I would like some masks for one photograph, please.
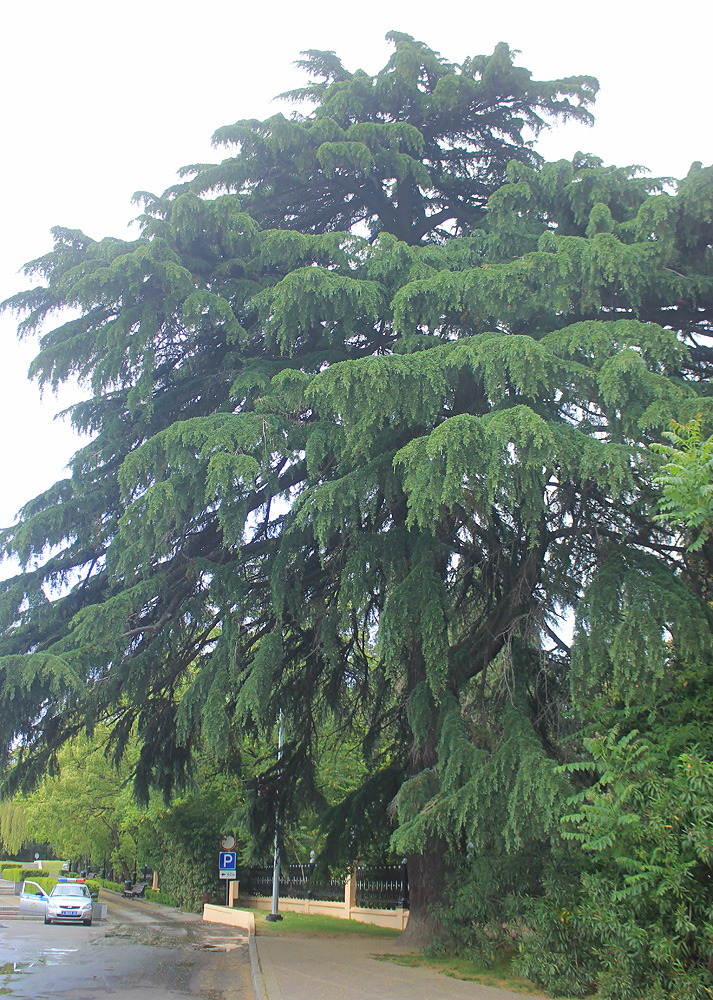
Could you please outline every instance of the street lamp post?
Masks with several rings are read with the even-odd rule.
[[[273,882],[272,905],[272,912],[265,917],[268,922],[275,922],[283,919],[281,914],[279,914],[279,891],[280,869],[279,838],[279,811],[276,804],[275,819],[275,832],[273,866]],[[278,736],[278,766],[282,756],[283,736],[282,710],[280,710]]]

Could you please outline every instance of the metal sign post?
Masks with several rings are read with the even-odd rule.
[[[226,881],[226,906],[229,905],[229,881],[237,878],[236,851],[224,851],[219,853],[219,878]]]
[[[280,869],[279,836],[279,811],[276,806],[275,825],[274,856],[273,863],[273,883],[272,912],[265,917],[268,922],[282,921],[282,917],[279,913],[279,891]],[[280,708],[278,736],[278,764],[282,758],[283,737],[282,711]]]

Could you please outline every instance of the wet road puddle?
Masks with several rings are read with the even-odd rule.
[[[243,943],[240,939],[236,941],[234,937],[213,937],[205,940],[201,947],[205,951],[228,953],[242,947]]]
[[[44,949],[43,953],[44,965],[53,966],[68,964],[72,956],[78,952],[78,948],[62,948],[50,947]]]
[[[35,960],[28,962],[7,962],[0,966],[0,996],[6,996],[11,994],[10,985],[13,977],[27,973],[39,966],[57,966],[68,965],[73,961],[78,949],[74,948],[65,948],[47,947]]]

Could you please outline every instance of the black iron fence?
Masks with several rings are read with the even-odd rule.
[[[408,884],[406,864],[376,867],[355,867],[355,905],[359,907],[378,909],[408,908]],[[284,898],[312,899],[319,901],[343,902],[345,894],[345,879],[337,877],[327,879],[315,877],[313,865],[282,865],[280,871],[279,895]],[[245,895],[271,898],[273,885],[273,867],[253,867],[240,886]]]
[[[326,880],[314,880],[312,865],[282,865],[280,869],[279,893],[281,897],[300,898],[298,899],[311,898],[332,901],[344,901],[344,881],[337,878]],[[246,895],[272,897],[273,879],[273,867],[253,867],[243,884]]]
[[[355,871],[356,879],[356,905],[360,907],[382,909],[394,909],[398,907],[408,908],[408,882],[406,864],[376,867],[357,867]]]

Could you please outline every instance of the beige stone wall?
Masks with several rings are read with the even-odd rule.
[[[249,934],[254,934],[254,916],[250,911],[209,904],[204,904],[203,913],[203,920],[207,922],[223,924],[237,927],[243,929]]]
[[[374,909],[358,907],[353,907],[350,912],[349,919],[369,924],[374,924],[381,927],[397,929],[403,931],[408,923],[409,911],[402,908],[391,910]]]
[[[348,900],[341,902],[323,901],[304,899],[280,898],[279,909],[283,911],[332,916],[399,930],[404,930],[408,922],[409,911],[399,908],[394,910],[378,909],[350,906]],[[242,897],[240,901],[242,905],[254,909],[272,911],[272,901],[265,897]]]

